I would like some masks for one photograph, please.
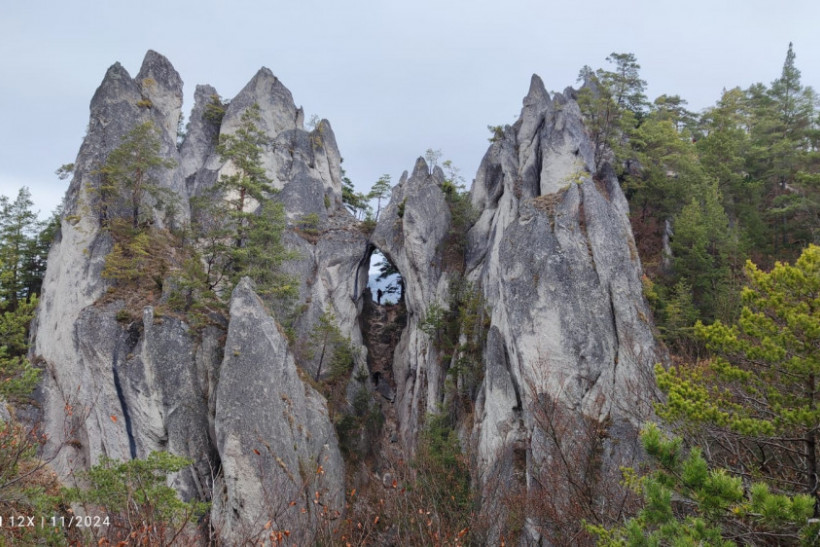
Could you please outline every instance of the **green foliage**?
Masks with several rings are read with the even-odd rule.
[[[472,206],[469,192],[465,188],[463,179],[460,175],[458,170],[449,159],[442,163],[445,173],[445,178],[441,185],[450,213],[450,225],[447,238],[444,244],[444,255],[445,267],[458,273],[463,272],[464,264],[464,257],[467,245],[467,232],[477,218],[478,214]]]
[[[450,284],[450,297],[446,308],[435,302],[431,304],[419,325],[420,330],[429,336],[438,353],[439,362],[448,367],[448,387],[465,410],[469,410],[477,395],[477,391],[483,379],[483,366],[482,353],[489,324],[489,319],[480,289],[471,283],[465,281],[459,277],[453,277]]]
[[[18,302],[16,309],[7,309],[0,302],[0,403],[26,401],[36,385],[41,371],[31,366],[26,356],[28,349],[28,336],[29,326],[37,306],[37,296],[32,296],[29,300]]]
[[[334,418],[334,424],[340,443],[340,449],[348,462],[355,462],[360,461],[375,453],[376,449],[375,442],[379,435],[384,424],[384,417],[377,403],[373,401],[370,391],[365,386],[360,386],[355,393],[350,408],[337,413]]]
[[[623,160],[628,159],[628,149],[625,145],[624,137],[630,134],[644,114],[646,102],[644,90],[647,83],[638,76],[640,67],[633,53],[613,53],[605,59],[616,66],[614,71],[606,71],[602,69],[595,71],[588,67],[584,67],[579,74],[578,80],[586,83],[578,93],[578,103],[585,118],[587,128],[594,146],[596,170],[600,170],[606,161],[610,150],[615,154],[615,160],[612,165],[618,168]]]
[[[349,338],[343,336],[337,324],[336,318],[329,308],[320,315],[309,336],[310,348],[307,357],[313,359],[318,352],[318,359],[315,380],[320,381],[325,365],[329,365],[328,383],[334,383],[348,377],[353,367],[354,361],[353,349]]]
[[[297,292],[297,282],[282,272],[281,263],[295,258],[296,254],[286,248],[282,239],[287,226],[283,204],[273,198],[276,193],[261,161],[262,153],[271,142],[257,124],[261,117],[259,106],[255,103],[242,114],[239,128],[231,135],[221,135],[217,151],[226,165],[225,172],[207,195],[192,201],[193,217],[193,237],[198,241],[197,253],[205,264],[204,278],[191,268],[183,283],[194,288],[200,281],[199,291],[214,291],[222,298],[227,298],[235,285],[243,276],[250,276],[255,282],[260,293],[269,296],[285,308]]]
[[[53,219],[47,223],[38,221],[36,213],[32,210],[33,204],[29,190],[25,187],[20,189],[15,200],[11,201],[5,196],[0,196],[0,304],[9,309],[14,309],[19,301],[23,301],[38,293],[45,270],[45,263],[55,228]]]
[[[353,214],[356,219],[361,221],[367,216],[371,215],[372,211],[368,202],[369,200],[368,196],[362,193],[356,191],[352,181],[346,175],[342,168],[342,200],[349,211]]]
[[[367,196],[368,200],[377,199],[377,204],[375,216],[375,221],[378,221],[380,214],[382,200],[386,200],[390,195],[392,191],[391,182],[391,178],[389,174],[383,174],[374,184]]]
[[[65,496],[67,500],[83,505],[90,514],[98,514],[102,508],[112,521],[107,540],[131,540],[137,543],[156,544],[171,544],[188,527],[207,511],[209,504],[198,502],[185,502],[179,499],[174,489],[167,485],[168,474],[179,472],[190,465],[190,461],[166,452],[153,452],[145,459],[138,459],[122,462],[102,456],[98,464],[81,474],[88,487],[65,489]]]
[[[29,334],[29,326],[37,306],[37,298],[42,282],[47,254],[55,231],[55,220],[41,223],[31,209],[33,205],[28,188],[21,188],[15,200],[11,202],[6,196],[0,196],[0,401],[13,402],[25,402],[38,381],[39,371],[30,364],[27,358]]]
[[[154,125],[150,122],[144,122],[133,128],[122,140],[118,147],[109,154],[104,165],[96,172],[100,177],[100,183],[96,190],[99,199],[98,205],[101,224],[107,227],[112,219],[129,217],[133,228],[137,229],[144,223],[153,219],[146,216],[146,209],[150,209],[149,198],[157,208],[173,207],[173,194],[161,185],[157,177],[161,170],[173,167],[176,163],[161,156],[161,143]]]
[[[55,222],[39,222],[31,210],[32,204],[28,190],[24,187],[13,202],[0,195],[0,406],[31,403],[30,396],[39,379],[41,371],[33,366],[28,359],[29,329],[36,310],[46,257],[54,232]],[[56,478],[38,457],[38,452],[45,439],[36,430],[16,423],[13,410],[9,409],[13,417],[7,421],[0,419],[0,513],[8,518],[12,515],[46,515],[58,517],[62,512],[57,500],[58,486]],[[0,527],[0,545],[31,545],[38,544],[61,545],[68,543],[62,531],[46,527],[12,527],[7,525]]]
[[[226,111],[227,105],[218,94],[213,94],[210,98],[209,102],[206,104],[202,114],[203,118],[213,126],[217,128],[220,127]]]
[[[228,164],[232,169],[220,177],[217,187],[222,192],[236,194],[226,196],[229,204],[234,213],[234,220],[240,224],[239,229],[241,233],[241,222],[250,207],[247,199],[251,198],[260,202],[269,194],[274,192],[271,179],[267,175],[261,161],[261,156],[266,146],[270,145],[270,140],[257,124],[261,119],[260,107],[255,103],[241,115],[240,125],[234,133],[220,135],[220,141],[216,149],[222,160]]]
[[[419,439],[419,444],[413,464],[417,471],[417,487],[437,514],[449,522],[445,529],[460,530],[469,526],[470,518],[473,507],[470,473],[466,458],[462,452],[457,433],[452,427],[446,415],[440,414],[432,414],[427,416],[426,422]]]
[[[321,219],[317,213],[310,213],[302,216],[296,223],[298,229],[305,234],[309,236],[315,237],[320,234],[320,229]]]
[[[657,369],[658,384],[668,395],[666,403],[658,408],[659,415],[670,421],[709,427],[718,447],[711,453],[723,465],[737,473],[763,478],[789,493],[803,483],[802,491],[817,498],[818,451],[816,427],[820,419],[816,380],[820,372],[820,359],[816,348],[820,345],[820,247],[811,245],[805,250],[794,266],[779,263],[768,273],[760,270],[750,262],[746,266],[750,284],[742,292],[743,307],[736,325],[729,326],[718,321],[708,327],[698,322],[695,329],[697,335],[717,356],[710,361],[694,366],[682,366],[665,371]]]
[[[699,449],[684,450],[681,438],[666,438],[655,424],[649,424],[642,434],[643,445],[653,464],[653,471],[638,479],[633,473],[626,473],[630,485],[643,493],[644,505],[641,511],[622,526],[607,530],[598,526],[587,526],[599,538],[598,545],[615,546],[676,545],[685,546],[709,545],[728,546],[749,541],[775,539],[779,542],[811,544],[809,539],[816,536],[819,524],[808,522],[813,512],[813,499],[807,495],[791,495],[773,494],[765,483],[755,483],[745,489],[740,478],[730,476],[724,469],[710,469]]]
[[[735,310],[735,302],[731,301],[729,296],[733,288],[731,279],[730,258],[735,252],[729,229],[728,219],[720,202],[718,191],[714,184],[705,187],[697,198],[693,197],[675,218],[675,236],[672,241],[672,248],[676,278],[681,282],[687,283],[692,288],[693,302],[698,309],[700,317],[707,320],[718,318],[733,318]]]
[[[0,419],[0,511],[4,516],[4,526],[0,528],[0,545],[68,545],[71,538],[71,531],[59,527],[41,526],[41,517],[47,516],[46,524],[52,524],[51,517],[57,521],[66,515],[65,507],[60,497],[60,487],[55,475],[37,455],[45,439],[42,435],[13,421],[5,422]],[[36,526],[9,526],[9,520],[12,515],[36,516]],[[28,524],[25,519],[22,524]]]
[[[500,125],[488,125],[487,127],[490,132],[492,136],[487,140],[492,143],[498,142],[503,139],[504,133],[504,127]]]
[[[693,338],[693,327],[699,315],[694,304],[691,286],[681,279],[672,289],[663,309],[663,324],[661,328],[664,339],[678,349]]]
[[[60,166],[55,172],[59,180],[65,180],[73,176],[73,174],[75,167],[75,163],[68,163]]]

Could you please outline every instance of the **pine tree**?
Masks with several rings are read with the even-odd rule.
[[[751,150],[749,127],[751,122],[747,106],[747,97],[739,87],[724,92],[717,104],[706,111],[701,120],[701,129],[704,134],[696,143],[699,158],[705,172],[717,182],[724,208],[731,224],[737,226],[738,238],[741,252],[747,255],[751,252],[758,261],[769,243],[762,215],[763,186],[760,180],[750,176],[746,163]]]
[[[675,235],[671,244],[674,260],[675,279],[686,281],[693,290],[694,302],[700,312],[699,316],[703,319],[711,320],[715,318],[732,319],[735,308],[724,298],[731,288],[730,259],[734,252],[729,223],[720,201],[719,192],[715,184],[711,183],[701,188],[699,197],[692,197],[688,205],[686,205],[674,219]]]
[[[749,174],[765,184],[766,211],[764,217],[768,224],[769,239],[772,252],[776,257],[790,258],[796,250],[811,242],[815,242],[820,234],[820,222],[817,215],[820,210],[820,177],[816,169],[816,151],[812,138],[816,114],[817,97],[812,89],[803,87],[800,81],[800,73],[795,64],[796,55],[790,44],[780,77],[767,89],[761,84],[753,85],[747,92],[752,118],[750,126],[752,148],[747,167]]]
[[[123,139],[117,148],[110,153],[105,163],[98,173],[101,177],[101,182],[97,190],[100,200],[100,214],[102,223],[107,226],[111,220],[120,217],[129,218],[131,226],[136,231],[145,220],[145,210],[150,205],[148,198],[154,199],[154,206],[161,207],[172,206],[172,193],[161,185],[157,177],[159,170],[172,168],[176,163],[161,156],[161,143],[152,122],[145,122],[136,126]],[[124,215],[121,210],[127,211]]]
[[[738,475],[763,478],[782,491],[807,493],[819,503],[814,516],[820,513],[817,425],[820,421],[820,357],[817,350],[820,345],[820,247],[811,245],[805,250],[794,266],[779,263],[767,274],[750,262],[746,265],[750,284],[742,293],[743,308],[736,324],[730,326],[718,321],[708,327],[698,322],[695,332],[717,356],[705,363],[657,371],[659,385],[668,395],[667,402],[658,410],[661,416],[671,421],[708,429],[708,450],[715,462]]]
[[[360,192],[356,192],[353,182],[346,175],[345,171],[342,169],[342,199],[344,204],[357,220],[363,220],[369,213],[370,207],[368,203],[368,196]]]
[[[221,135],[217,150],[225,164],[224,172],[209,194],[193,201],[194,217],[194,235],[198,242],[198,252],[206,266],[207,289],[227,296],[242,276],[249,275],[254,279],[260,292],[284,301],[295,294],[296,282],[281,272],[281,262],[295,258],[295,254],[287,250],[282,241],[286,226],[286,218],[283,205],[272,197],[277,193],[262,163],[262,154],[271,141],[258,126],[261,116],[258,104],[254,104],[241,115],[239,127],[233,134]]]
[[[389,196],[392,190],[391,185],[391,178],[389,174],[383,174],[376,182],[373,186],[367,197],[369,200],[376,199],[377,201],[377,205],[375,217],[375,220],[378,221],[380,215],[381,205],[381,201]]]
[[[646,100],[644,93],[646,82],[639,77],[640,66],[632,53],[613,53],[605,59],[616,66],[614,72],[601,69],[594,71],[586,65],[579,73],[578,80],[584,82],[584,86],[579,90],[577,100],[585,119],[586,125],[594,146],[596,167],[598,171],[609,158],[609,150],[614,153],[616,161],[612,162],[615,167],[619,168],[621,161],[626,159],[628,149],[626,139],[645,114]]]
[[[790,496],[773,493],[765,483],[755,482],[746,487],[740,478],[731,476],[723,468],[710,469],[699,448],[685,449],[681,438],[666,438],[655,424],[649,424],[642,434],[643,447],[652,460],[653,471],[639,478],[632,469],[626,471],[626,483],[643,496],[644,505],[641,511],[622,526],[610,529],[599,526],[588,526],[589,530],[598,536],[598,545],[610,547],[670,545],[679,546],[731,546],[739,544],[813,544],[820,527],[809,521],[814,501],[807,495]]]
[[[23,187],[19,191],[16,199],[12,202],[5,196],[0,196],[0,303],[5,303],[8,309],[15,310],[19,302],[24,301],[34,294],[31,285],[31,273],[26,271],[33,259],[32,253],[37,251],[33,244],[42,228],[42,224],[38,222],[36,213],[32,210],[33,204],[28,188]]]

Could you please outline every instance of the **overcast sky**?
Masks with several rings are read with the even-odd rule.
[[[396,180],[428,148],[440,149],[470,182],[487,147],[488,125],[513,123],[533,72],[541,75],[548,89],[559,91],[574,83],[581,66],[606,67],[605,58],[612,52],[635,53],[651,99],[661,94],[680,94],[696,112],[715,103],[723,88],[770,82],[779,76],[789,42],[793,42],[803,83],[820,90],[820,1],[810,0],[566,1],[504,0],[413,1],[225,0],[56,1],[22,2],[6,0],[0,8],[0,108],[4,130],[0,132],[0,194],[13,196],[22,185],[30,187],[38,207],[47,213],[58,203],[68,184],[52,174],[59,165],[74,161],[87,125],[89,101],[108,67],[119,60],[134,77],[148,48],[167,56],[184,80],[186,116],[196,84],[209,82],[226,98],[232,98],[262,65],[270,68],[291,91],[309,120],[313,113],[331,120],[348,174],[361,190],[367,189],[385,172]]]

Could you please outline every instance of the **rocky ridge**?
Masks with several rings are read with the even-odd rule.
[[[463,379],[423,327],[431,309],[447,306],[458,278],[471,283],[479,293],[487,317],[473,411],[459,416],[461,445],[473,455],[479,488],[497,476],[535,490],[534,475],[551,462],[535,417],[544,399],[557,401],[575,415],[603,423],[608,433],[605,464],[613,468],[635,456],[637,426],[648,416],[654,387],[652,366],[659,358],[641,285],[641,269],[627,217],[627,204],[611,167],[595,173],[592,151],[572,89],[551,96],[535,75],[518,121],[504,130],[485,155],[470,194],[477,218],[467,233],[462,267],[454,269],[445,255],[453,221],[442,170],[419,159],[411,173],[402,176],[370,237],[363,234],[341,201],[341,159],[331,126],[325,119],[309,132],[290,93],[269,69],[261,69],[230,103],[216,126],[203,115],[217,93],[211,86],[198,86],[186,136],[178,148],[175,135],[181,114],[182,80],[164,56],[149,51],[135,79],[117,63],[109,69],[91,103],[90,127],[79,153],[59,237],[51,250],[31,352],[46,371],[38,396],[58,474],[66,479],[105,456],[123,459],[144,457],[153,450],[168,450],[195,460],[195,466],[172,480],[183,497],[213,500],[212,516],[226,542],[239,541],[270,517],[274,490],[289,500],[301,497],[308,484],[322,491],[322,507],[342,510],[346,470],[327,404],[308,378],[317,375],[319,356],[291,349],[276,320],[247,279],[235,287],[226,320],[197,332],[181,318],[157,315],[155,305],[145,305],[140,320],[117,321],[123,302],[102,299],[110,283],[100,275],[113,241],[92,212],[97,169],[133,126],[149,120],[159,129],[162,156],[176,166],[162,173],[160,184],[179,198],[178,223],[190,218],[190,202],[231,171],[216,152],[217,136],[235,131],[244,110],[256,103],[261,109],[260,127],[271,140],[261,159],[289,218],[285,244],[300,256],[285,267],[299,282],[293,337],[306,345],[323,312],[331,312],[341,333],[357,348],[347,391],[349,401],[363,388],[393,407],[399,448],[412,458],[427,415],[438,411]],[[391,358],[389,395],[372,380],[360,319],[370,254],[378,248],[403,277],[406,323]],[[310,530],[320,517],[309,502],[307,512],[276,511],[277,526]],[[297,225],[307,214],[319,217],[318,230],[307,238]],[[529,526],[530,539],[537,539],[536,526]],[[316,469],[321,469],[321,487],[316,487]],[[483,507],[493,505],[486,492]]]

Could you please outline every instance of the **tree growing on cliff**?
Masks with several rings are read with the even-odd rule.
[[[153,122],[144,122],[136,126],[124,137],[119,146],[110,153],[105,163],[97,172],[100,176],[100,183],[97,190],[100,201],[100,217],[104,226],[108,226],[113,217],[119,216],[117,210],[125,208],[132,228],[136,230],[140,228],[140,224],[146,221],[145,212],[149,198],[154,199],[154,205],[161,207],[172,206],[173,194],[159,182],[157,175],[161,170],[172,168],[176,163],[161,156],[161,144]]]
[[[370,212],[370,206],[368,202],[368,198],[366,194],[360,192],[356,192],[355,186],[350,178],[346,176],[344,169],[341,169],[342,183],[342,198],[343,202],[347,208],[354,216],[358,220],[363,220]]]
[[[296,256],[284,246],[282,239],[287,226],[283,204],[273,198],[276,192],[262,162],[262,154],[271,141],[258,125],[261,118],[259,105],[255,103],[242,114],[239,127],[234,133],[221,136],[217,151],[225,164],[223,173],[208,195],[194,201],[194,234],[201,243],[199,249],[206,267],[208,289],[224,294],[228,293],[242,276],[249,275],[256,281],[259,291],[282,299],[294,295],[295,283],[281,272],[281,263]]]
[[[378,221],[380,215],[381,205],[381,201],[387,199],[391,192],[391,178],[389,174],[383,174],[376,182],[367,196],[370,200],[375,199],[377,200],[377,204],[375,216],[375,220]]]

